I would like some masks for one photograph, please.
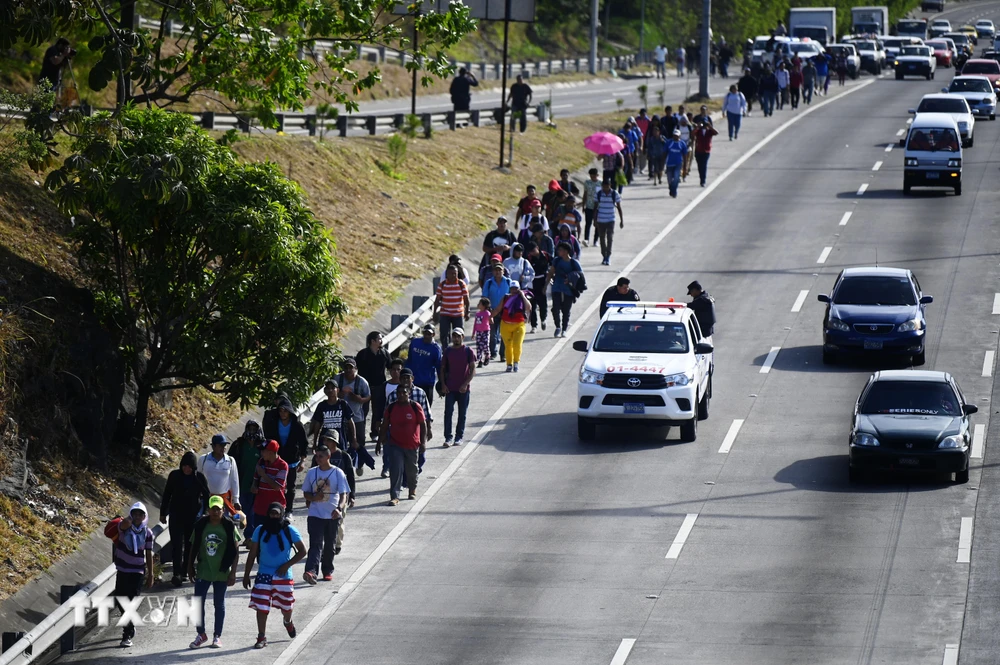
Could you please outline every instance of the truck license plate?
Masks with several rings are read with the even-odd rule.
[[[925,177],[929,180],[934,179],[938,179],[940,174],[937,172],[928,172]]]
[[[864,350],[881,350],[883,347],[883,342],[880,340],[864,340]]]
[[[624,403],[624,414],[644,414],[645,406],[643,403]]]
[[[902,466],[919,466],[919,459],[913,458],[899,458],[898,463]]]

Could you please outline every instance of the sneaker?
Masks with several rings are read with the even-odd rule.
[[[283,622],[285,627],[286,631],[290,638],[295,638],[297,633],[296,629],[293,622],[289,621],[290,622]]]
[[[342,548],[341,546],[337,546],[334,551],[335,555],[340,555]]]
[[[304,581],[311,585],[315,585],[317,582],[317,578],[316,574],[310,571],[306,571],[303,576]]]
[[[512,373],[513,371],[513,365],[507,365],[506,368],[505,372],[508,373]]]
[[[410,491],[408,494],[408,500],[414,500],[418,497],[415,491]]]
[[[208,638],[206,634],[198,634],[193,642],[190,643],[189,648],[191,649],[195,649],[200,647],[208,641]]]
[[[456,439],[453,445],[456,446],[458,446],[464,443],[463,439],[461,437]]]
[[[449,441],[445,441],[442,445],[443,448],[449,448],[450,446],[451,445]]]
[[[359,465],[356,470],[356,475],[359,477],[363,476],[363,472],[364,468],[363,465]],[[287,512],[290,514],[291,510]]]
[[[268,643],[266,636],[259,636],[253,648],[258,649],[262,649],[266,647]]]
[[[131,637],[127,637],[123,636],[120,642],[120,647],[125,648],[129,648],[133,646],[133,642]]]
[[[381,474],[380,473],[382,479],[388,478],[388,473],[383,471]]]
[[[326,582],[332,581],[333,577],[332,573],[328,574],[327,574],[322,577],[322,580]]]
[[[399,504],[399,500],[394,498],[388,501],[386,505],[389,506],[396,506]]]
[[[563,338],[566,336],[566,330],[562,330],[560,334],[560,337]]]
[[[491,358],[486,358],[485,360],[484,358],[483,365],[484,367],[489,365],[490,359]]]
[[[222,646],[221,637],[216,635],[217,636],[213,636],[213,639],[210,648],[221,648]]]
[[[179,575],[175,575],[171,578],[171,582],[172,586],[176,588],[181,586],[183,583],[182,579]]]
[[[541,327],[542,331],[545,331],[546,329],[546,325],[545,321],[542,321],[541,323]]]
[[[585,239],[581,241],[583,242],[582,243],[583,247],[589,247],[589,241]]]
[[[519,371],[519,367],[518,363],[514,363],[512,367],[513,367],[513,372],[516,373]]]
[[[529,334],[532,334],[536,332],[536,326],[534,325],[532,325],[529,331]]]
[[[561,332],[561,328],[557,327],[556,326],[554,333],[554,337],[560,337]]]
[[[483,366],[483,362],[481,361],[480,360],[477,364],[477,368],[482,368]]]

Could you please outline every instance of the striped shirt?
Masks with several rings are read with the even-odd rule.
[[[454,285],[446,281],[440,283],[437,290],[437,294],[440,298],[440,314],[444,316],[460,317],[464,317],[465,313],[465,300],[468,296],[468,289],[465,283],[459,280]]]
[[[613,189],[609,192],[605,193],[602,188],[595,196],[597,204],[596,222],[601,223],[614,223],[615,219],[615,205],[620,202],[621,198],[619,193]]]
[[[129,533],[130,530],[120,530],[118,539],[115,544],[114,559],[116,570],[123,573],[134,573],[145,574],[146,570],[145,563],[145,551],[152,551],[154,541],[152,532],[149,528],[145,528],[145,534],[144,545],[133,553],[131,543],[136,535],[141,539],[142,535]]]
[[[285,490],[288,464],[278,455],[273,462],[267,462],[262,456],[258,464],[263,467],[264,473],[277,483],[279,487],[275,488],[262,480],[258,480],[258,490],[254,502],[254,514],[259,515],[267,515],[270,504],[276,502],[285,507]]]

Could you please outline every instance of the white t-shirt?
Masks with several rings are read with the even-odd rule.
[[[303,492],[310,492],[316,494],[309,505],[308,516],[324,519],[331,519],[334,511],[340,503],[340,495],[350,493],[350,487],[345,474],[339,467],[332,466],[329,470],[324,471],[317,466],[309,469],[303,483]]]
[[[667,49],[662,46],[657,46],[654,50],[654,58],[656,62],[661,63],[665,62],[667,54]]]

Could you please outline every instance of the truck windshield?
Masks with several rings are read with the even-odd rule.
[[[822,27],[808,27],[800,26],[793,29],[793,36],[801,39],[806,38],[822,43],[826,43],[828,36],[828,32],[826,28]],[[809,44],[802,44],[801,47],[809,47]],[[793,50],[795,50],[795,45],[793,45]]]
[[[600,352],[635,353],[665,353],[682,354],[688,352],[688,338],[684,324],[677,322],[642,321],[622,321],[606,322],[598,333],[593,349]]]
[[[900,51],[900,56],[930,56],[930,50],[926,47],[903,47]]]
[[[934,152],[938,151],[951,152],[958,152],[959,144],[953,128],[919,128],[911,131],[908,142],[907,149],[913,151],[921,151]]]

